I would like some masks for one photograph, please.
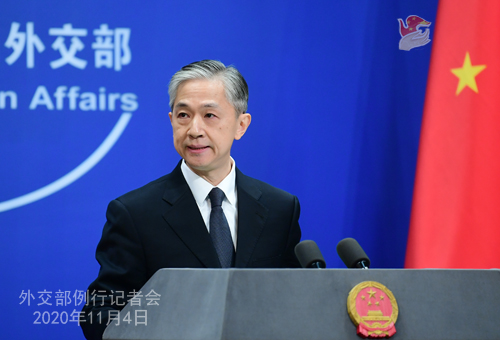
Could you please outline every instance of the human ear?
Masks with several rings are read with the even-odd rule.
[[[238,120],[238,125],[235,136],[235,140],[239,140],[245,133],[251,122],[251,115],[248,113],[243,113],[239,115]]]

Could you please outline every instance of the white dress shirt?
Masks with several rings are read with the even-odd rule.
[[[222,208],[227,220],[230,230],[234,247],[236,250],[237,238],[237,220],[238,216],[237,203],[237,189],[235,183],[236,178],[235,169],[235,162],[231,156],[232,165],[230,173],[216,186],[223,191],[225,195],[222,204]],[[181,166],[181,170],[186,181],[195,199],[206,226],[209,233],[210,231],[210,226],[209,222],[211,209],[211,203],[208,195],[214,186],[203,178],[199,176],[191,170],[183,159]]]

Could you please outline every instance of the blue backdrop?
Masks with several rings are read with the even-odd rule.
[[[107,202],[171,171],[179,159],[172,144],[172,132],[168,118],[168,82],[172,74],[185,64],[202,59],[217,59],[237,67],[249,83],[252,124],[242,140],[234,143],[232,155],[243,172],[299,196],[302,210],[300,221],[304,239],[315,239],[324,254],[328,267],[344,267],[336,253],[335,246],[343,237],[356,237],[371,258],[373,268],[403,267],[404,261],[420,128],[431,47],[432,43],[406,52],[397,48],[401,38],[397,19],[417,15],[431,22],[430,36],[432,40],[437,0],[404,2],[400,1],[176,1],[35,1],[3,0],[0,8],[0,225],[2,232],[1,265],[4,305],[1,314],[3,339],[80,339],[84,337],[75,322],[82,305],[82,293],[96,276],[99,268],[93,255],[103,227]]]

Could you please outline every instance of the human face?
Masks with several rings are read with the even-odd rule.
[[[234,108],[226,98],[223,83],[219,80],[196,79],[185,81],[179,86],[173,108],[169,115],[173,130],[174,145],[176,150],[194,172],[216,185],[225,178],[231,169],[230,151],[233,141],[241,138],[250,124],[251,117],[248,113],[236,114]]]

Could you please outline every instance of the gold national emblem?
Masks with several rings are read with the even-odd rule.
[[[365,281],[355,286],[349,293],[347,301],[347,311],[352,321],[357,327],[357,334],[364,338],[377,338],[390,337],[396,333],[395,325],[398,315],[398,306],[395,297],[389,289],[380,283],[372,281]]]

